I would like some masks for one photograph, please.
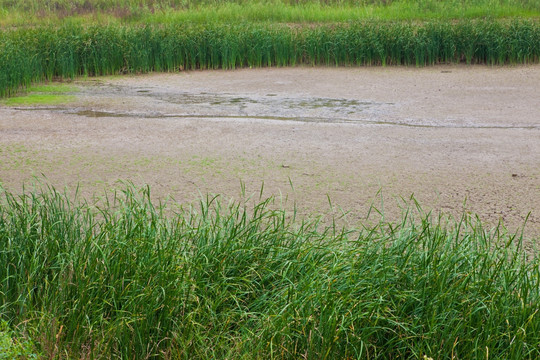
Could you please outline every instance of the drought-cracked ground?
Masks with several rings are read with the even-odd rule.
[[[248,194],[258,194],[264,182],[264,194],[288,197],[288,208],[295,202],[300,214],[327,214],[340,208],[348,212],[346,219],[351,225],[358,225],[366,216],[371,204],[383,209],[387,220],[397,220],[412,194],[425,210],[459,216],[464,211],[475,213],[490,227],[502,220],[513,233],[527,218],[526,237],[538,238],[540,232],[540,65],[515,67],[443,66],[424,68],[283,68],[193,72],[84,79],[75,81],[74,101],[64,105],[29,107],[0,106],[0,182],[8,189],[18,191],[36,176],[58,187],[79,185],[83,194],[96,194],[118,186],[117,180],[130,180],[139,185],[149,184],[156,198],[171,195],[178,201],[193,201],[206,192],[237,198],[243,186]]]

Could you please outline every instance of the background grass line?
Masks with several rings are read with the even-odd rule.
[[[313,27],[264,24],[198,24],[186,23],[171,25],[94,26],[66,25],[59,27],[26,28],[1,31],[0,36],[0,96],[7,96],[32,83],[57,78],[71,78],[82,75],[92,76],[113,74],[204,69],[233,69],[242,67],[287,66],[300,64],[334,66],[381,65],[411,65],[422,66],[444,63],[493,64],[537,63],[540,57],[540,24],[534,21],[515,20],[511,21],[476,21],[412,23],[387,23],[367,22],[329,25]]]
[[[204,23],[211,21],[230,22],[246,21],[251,22],[321,23],[369,20],[426,20],[490,18],[540,18],[540,4],[533,0],[394,0],[360,0],[290,1],[281,0],[265,1],[229,1],[175,0],[50,0],[46,1],[28,0],[0,0],[0,24],[7,26],[26,26],[53,22],[58,23],[66,20],[87,23],[103,22],[156,23],[186,21]]]

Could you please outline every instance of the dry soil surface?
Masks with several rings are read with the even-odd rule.
[[[0,182],[8,189],[18,191],[36,176],[58,187],[79,185],[85,195],[100,193],[119,186],[117,180],[132,180],[136,185],[149,184],[156,198],[171,195],[178,201],[193,201],[201,194],[212,193],[238,198],[243,187],[247,194],[258,194],[264,182],[264,195],[280,195],[287,199],[286,208],[295,203],[301,214],[339,214],[341,209],[347,213],[345,220],[354,227],[364,221],[372,204],[383,211],[387,220],[398,221],[412,194],[425,210],[459,217],[464,211],[477,214],[489,228],[502,221],[513,233],[528,219],[525,231],[527,237],[537,239],[540,234],[540,66],[499,67],[446,66],[423,68],[283,68],[193,72],[85,79],[77,81],[76,101],[66,105],[50,107],[0,107]]]

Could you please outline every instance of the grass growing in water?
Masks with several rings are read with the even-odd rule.
[[[303,222],[279,210],[271,210],[271,198],[251,207],[240,203],[221,204],[215,197],[202,200],[198,208],[175,209],[151,202],[148,188],[137,192],[130,187],[104,200],[100,207],[73,201],[51,188],[17,195],[4,191],[0,214],[0,263],[6,264],[0,268],[0,316],[32,337],[47,357],[62,353],[77,359],[92,353],[95,358],[300,358],[412,358],[479,358],[532,359],[540,357],[540,320],[538,316],[540,276],[539,258],[527,259],[518,237],[503,238],[497,232],[491,236],[466,216],[452,227],[442,227],[437,219],[426,217],[417,223],[404,216],[402,224],[382,224],[356,232],[318,226],[317,222]]]

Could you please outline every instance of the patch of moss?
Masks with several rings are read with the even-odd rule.
[[[48,84],[38,84],[30,86],[24,90],[17,96],[5,99],[1,103],[8,106],[15,106],[52,105],[64,104],[75,100],[75,96],[67,94],[76,93],[80,88],[72,84],[60,83],[50,83]]]
[[[28,94],[30,95],[20,96],[14,97],[3,100],[4,104],[9,106],[20,105],[56,105],[63,104],[75,101],[76,97],[72,95],[45,94]]]

